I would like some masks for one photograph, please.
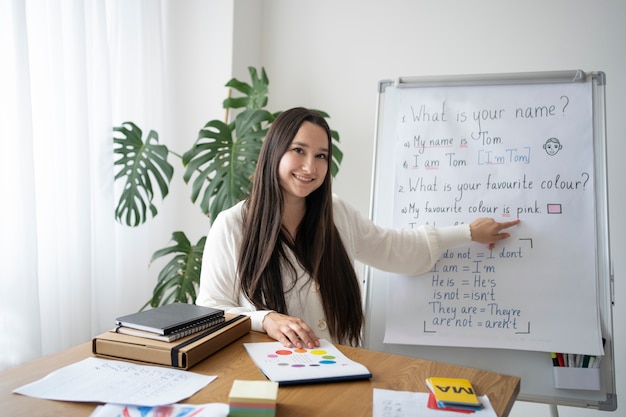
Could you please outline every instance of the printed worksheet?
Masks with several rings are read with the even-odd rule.
[[[122,416],[127,417],[192,417],[228,417],[229,411],[229,405],[224,403],[198,404],[177,404],[151,407],[147,406],[133,406],[113,404],[108,404],[97,407],[90,417],[118,417]]]
[[[429,408],[428,403],[429,393],[388,390],[375,388],[373,395],[373,417],[460,417],[458,416],[468,415],[457,411],[449,411],[438,409]],[[498,417],[487,396],[480,396],[479,398],[483,405],[482,409],[475,411],[470,414],[473,417]]]
[[[214,380],[217,376],[208,376],[171,368],[141,365],[126,362],[90,357],[57,370],[39,380],[15,389],[14,393],[45,399],[84,402],[95,402],[155,406],[176,403],[192,395]]]

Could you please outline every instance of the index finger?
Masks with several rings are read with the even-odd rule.
[[[516,225],[520,223],[521,221],[520,219],[516,219],[516,220],[505,222],[500,222],[500,227],[501,229],[505,229]]]

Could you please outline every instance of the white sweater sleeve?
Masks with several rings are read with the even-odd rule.
[[[339,230],[349,255],[354,259],[381,270],[402,274],[417,275],[426,272],[431,269],[446,249],[471,242],[470,228],[467,224],[455,226],[438,228],[429,226],[423,226],[410,230],[404,230],[379,227],[341,200],[335,197],[334,202],[334,211],[335,223]]]

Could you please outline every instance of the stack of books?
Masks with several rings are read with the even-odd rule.
[[[250,318],[244,315],[225,314],[223,310],[182,303],[174,303],[117,318],[115,328],[92,339],[92,352],[99,357],[162,365],[185,369],[189,368],[230,343],[248,333],[251,329]]]
[[[429,408],[433,408],[451,411],[456,411],[464,413],[471,413],[480,410],[483,406],[475,392],[470,380],[459,378],[431,377],[426,379],[426,384],[430,391],[428,404]]]
[[[115,331],[119,333],[169,342],[174,341],[225,322],[224,310],[178,302],[161,306],[153,309],[142,311],[117,318]]]

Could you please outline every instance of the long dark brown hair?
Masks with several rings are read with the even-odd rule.
[[[291,248],[300,264],[310,275],[310,279],[317,281],[330,334],[340,343],[359,344],[363,319],[360,288],[356,274],[333,220],[333,213],[330,164],[323,183],[319,188],[306,197],[306,211],[293,242],[282,225],[284,199],[278,172],[280,161],[303,123],[310,122],[323,128],[328,136],[328,164],[332,162],[332,146],[330,129],[325,119],[317,112],[299,107],[284,112],[277,117],[270,127],[261,149],[250,195],[244,206],[243,241],[238,266],[241,289],[257,309],[267,309],[288,315],[282,277],[284,272],[293,274],[294,282],[298,279],[295,267],[289,262],[285,252],[285,247]]]

